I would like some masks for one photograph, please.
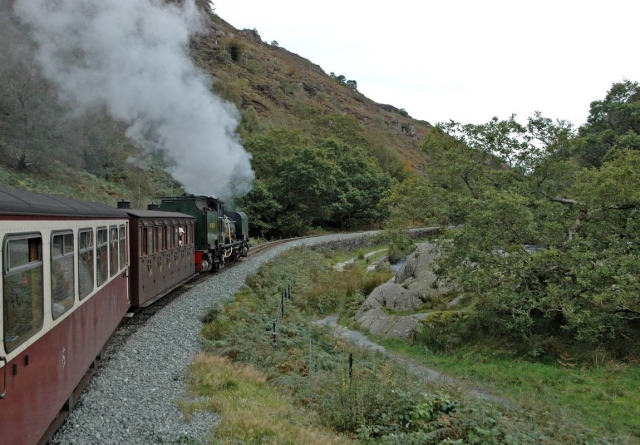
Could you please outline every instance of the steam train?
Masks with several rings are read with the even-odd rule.
[[[0,187],[0,229],[2,278],[0,282],[0,417],[0,444],[42,444],[61,424],[60,412],[71,410],[89,371],[94,370],[111,335],[131,308],[148,305],[195,276],[198,272],[218,269],[248,252],[248,220],[244,213],[225,211],[223,202],[214,198],[190,195],[163,198],[160,206],[145,210],[135,210],[125,201],[118,202],[118,208],[92,203]]]

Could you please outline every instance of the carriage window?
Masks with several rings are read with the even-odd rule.
[[[141,245],[141,250],[142,256],[144,256],[148,255],[148,244],[149,246],[148,239],[148,230],[146,227],[142,227],[140,231],[141,233],[140,237]]]
[[[108,232],[106,228],[101,228],[97,230],[97,285],[100,286],[106,282],[108,277]]]
[[[127,262],[126,239],[126,233],[125,226],[121,225],[119,229],[120,237],[119,243],[120,261],[120,270],[126,266]]]
[[[159,229],[156,225],[153,229],[154,235],[154,253],[156,253],[160,251],[160,244],[161,246],[160,239]]]
[[[179,246],[181,246],[186,243],[185,242],[184,237],[185,239],[185,233],[183,228],[181,227],[183,226],[178,226],[177,230],[178,236],[178,242]]]
[[[109,248],[110,268],[110,275],[113,276],[118,272],[118,244],[119,240],[118,235],[118,228],[115,226],[110,226],[110,244]]]
[[[163,231],[163,227],[156,227],[156,233],[158,238],[157,241],[157,251],[159,252],[163,251],[164,242]]]
[[[93,291],[94,283],[94,239],[92,230],[84,230],[79,232],[78,239],[78,269],[79,295],[80,299],[83,299]]]
[[[167,248],[171,249],[175,247],[173,240],[172,233],[173,227],[169,225],[170,226],[166,226],[166,240]]]
[[[168,235],[169,231],[167,226],[163,226],[162,229],[162,248],[164,251],[168,250]]]
[[[51,249],[51,284],[52,312],[53,320],[57,318],[73,306],[74,300],[74,263],[73,234],[71,232],[62,234],[54,234],[52,238]]]
[[[149,252],[147,253],[151,254],[155,253],[154,246],[154,232],[153,227],[148,230],[148,242]]]
[[[5,242],[5,266],[3,272],[3,318],[5,351],[9,352],[41,329],[43,321],[43,277],[42,240],[39,235],[16,238],[8,238]]]

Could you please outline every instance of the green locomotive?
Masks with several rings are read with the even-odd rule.
[[[224,211],[224,202],[212,197],[189,195],[174,197],[163,197],[160,206],[161,211],[184,213],[196,217],[194,234],[185,233],[180,236],[193,236],[196,250],[195,257],[196,270],[209,271],[220,269],[226,264],[235,260],[239,257],[247,257],[249,242],[248,218],[244,212]]]

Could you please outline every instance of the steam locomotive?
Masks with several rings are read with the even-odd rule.
[[[227,262],[234,261],[239,257],[246,257],[248,252],[248,218],[244,212],[225,211],[223,202],[214,198],[202,196],[185,195],[177,197],[163,197],[160,207],[162,211],[186,213],[196,218],[196,227],[195,246],[196,250],[195,265],[197,271],[203,270],[207,271],[216,270],[224,266]]]
[[[195,276],[198,272],[218,269],[248,252],[248,220],[244,213],[225,211],[223,202],[211,197],[189,195],[163,198],[160,209],[135,210],[125,201],[118,202],[118,208],[92,203],[0,187],[0,262],[2,273],[0,287],[0,444],[42,444],[59,426],[63,418],[60,413],[71,409],[89,372],[94,370],[110,337],[128,311],[133,307],[148,305]]]

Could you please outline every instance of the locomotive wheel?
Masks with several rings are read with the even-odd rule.
[[[213,261],[212,263],[210,254],[207,254],[202,256],[202,270],[206,272],[211,272],[213,269]]]

